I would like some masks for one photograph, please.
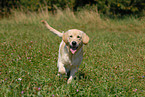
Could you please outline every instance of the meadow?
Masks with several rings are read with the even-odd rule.
[[[4,97],[35,96],[41,97],[45,96],[50,97],[73,97],[71,96],[80,97],[121,97],[119,96],[128,97],[143,97],[145,94],[145,22],[145,18],[136,18],[131,16],[126,17],[122,19],[111,19],[106,17],[100,16],[97,11],[89,11],[85,10],[80,12],[73,12],[68,9],[64,10],[66,11],[57,10],[57,13],[53,14],[44,11],[40,13],[32,13],[28,12],[27,14],[19,11],[14,11],[12,16],[8,18],[1,19],[0,22],[0,97]],[[61,38],[51,33],[41,22],[41,20],[46,20],[51,26],[59,31],[64,32],[70,29],[79,29],[87,33],[90,38],[90,42],[84,46],[84,58],[82,63],[74,79],[71,84],[66,84],[67,77],[59,78],[57,75],[57,63],[59,43],[61,42]]]

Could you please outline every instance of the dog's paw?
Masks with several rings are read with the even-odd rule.
[[[61,67],[58,72],[61,74],[66,74],[66,71],[64,67]]]
[[[67,83],[68,84],[70,84],[72,80],[68,80]]]

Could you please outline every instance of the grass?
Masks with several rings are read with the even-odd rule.
[[[47,12],[37,13],[31,13],[25,14],[22,12],[14,12],[14,15],[8,19],[4,19],[0,20],[0,40],[1,38],[0,47],[0,96],[7,96],[5,97],[14,96],[56,96],[54,97],[61,96],[59,97],[68,96],[91,96],[95,97],[97,96],[104,97],[109,96],[113,97],[128,96],[130,97],[137,96],[143,97],[145,93],[145,27],[144,18],[138,19],[132,17],[128,17],[124,19],[116,19],[100,18],[100,16],[97,12],[93,12],[85,11],[74,13],[68,9],[64,11],[59,10],[55,15],[50,14]],[[54,35],[40,22],[44,18],[49,24],[55,28],[60,31],[66,31],[73,28],[79,29],[87,33],[90,37],[90,41],[88,45],[84,46],[84,59],[75,78],[71,84],[66,84],[66,77],[61,78],[57,77],[57,60],[59,43],[61,42],[61,39]]]

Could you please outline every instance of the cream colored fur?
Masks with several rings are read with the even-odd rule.
[[[58,71],[58,75],[61,76],[61,74],[68,74],[66,73],[70,72],[70,74],[69,78],[67,82],[69,84],[72,80],[75,74],[78,70],[79,66],[80,65],[83,58],[83,44],[87,44],[89,41],[89,37],[82,31],[75,29],[68,30],[67,32],[63,33],[60,32],[51,27],[46,21],[42,20],[42,21],[48,29],[56,34],[60,37],[62,37],[62,42],[60,44],[59,49],[58,64],[57,62]]]

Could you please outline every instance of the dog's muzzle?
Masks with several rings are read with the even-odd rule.
[[[70,46],[70,50],[73,55],[77,50],[78,46],[77,47],[77,42],[73,41],[71,45]]]

